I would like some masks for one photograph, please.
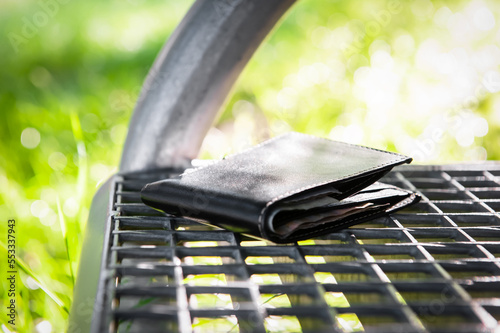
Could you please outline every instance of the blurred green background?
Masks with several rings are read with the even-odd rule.
[[[350,1],[300,0],[290,11],[253,57],[235,86],[216,124],[204,141],[201,158],[218,158],[283,132],[293,130],[412,155],[418,163],[441,163],[500,159],[500,48],[500,2],[491,1]],[[16,329],[20,332],[60,332],[64,330],[72,297],[73,279],[91,199],[100,183],[116,171],[130,116],[144,78],[158,51],[191,5],[192,1],[156,0],[101,1],[59,0],[0,0],[0,7],[0,197],[1,234],[5,235],[8,218],[16,219],[18,258],[21,266],[18,284],[18,316]],[[6,306],[6,279],[2,270],[1,298]],[[3,267],[7,238],[0,239]],[[0,324],[3,331],[9,332],[4,313]]]

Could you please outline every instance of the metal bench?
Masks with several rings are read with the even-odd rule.
[[[293,1],[285,0],[225,1],[198,0],[165,46],[148,76],[132,120],[119,173],[107,181],[94,197],[87,225],[68,332],[239,332],[291,331],[320,332],[348,332],[362,330],[373,332],[492,332],[499,328],[500,302],[500,163],[493,163],[446,166],[412,166],[398,167],[381,181],[419,192],[424,197],[420,203],[392,215],[322,237],[287,245],[279,245],[250,238],[224,230],[160,213],[141,203],[139,192],[144,183],[180,174],[197,154],[202,140],[231,86],[257,46]]]

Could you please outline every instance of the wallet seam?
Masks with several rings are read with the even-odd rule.
[[[409,158],[409,157],[398,153],[386,151],[370,147],[343,142],[315,136],[308,134],[296,132],[288,132],[290,133],[285,133],[256,145],[248,148],[240,152],[232,154],[220,160],[210,164],[193,169],[188,169],[190,174],[197,172],[204,169],[218,164],[224,161],[249,152],[260,147],[267,145],[273,142],[278,139],[283,137],[287,135],[306,136],[312,139],[330,142],[368,150],[371,150],[387,154],[390,154],[399,157],[399,160],[403,160]],[[182,177],[187,172],[185,172],[178,176]],[[368,169],[362,172],[370,171],[372,169]],[[387,165],[391,164],[395,161],[385,164]],[[386,165],[379,165],[378,167]],[[346,177],[353,176],[350,175]]]
[[[375,148],[344,142],[333,140],[327,138],[319,137],[310,134],[295,132],[291,132],[288,134],[308,136],[313,139],[325,141],[330,142],[340,143],[341,144],[353,147],[362,148],[379,152],[386,153],[397,156],[402,157],[409,158],[409,157],[398,153],[386,151]],[[285,135],[287,134],[282,134]]]
[[[391,212],[396,210],[410,203],[415,201],[415,200],[418,196],[416,193],[408,191],[405,192],[407,192],[411,195],[410,196],[402,201],[392,206],[388,209],[387,208],[386,213],[387,211]],[[420,199],[417,201],[418,202]]]

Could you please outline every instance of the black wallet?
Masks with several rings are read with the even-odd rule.
[[[177,178],[163,180],[148,184],[142,189],[141,196],[144,203],[152,207],[174,215],[197,219],[235,232],[244,233],[268,239],[277,243],[288,243],[336,231],[386,214],[418,201],[420,197],[415,193],[376,181],[397,165],[411,162],[411,158],[398,154],[293,132],[276,137],[240,153],[229,156],[222,160],[199,168],[189,169]]]

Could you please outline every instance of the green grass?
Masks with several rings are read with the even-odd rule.
[[[235,86],[213,130],[208,134],[201,157],[218,158],[285,131],[294,130],[408,154],[421,162],[445,162],[490,159],[500,159],[499,93],[485,93],[484,84],[492,91],[497,90],[498,47],[499,4],[492,0],[483,2],[495,16],[495,27],[487,31],[489,19],[466,1],[414,2],[402,1],[396,12],[386,16],[390,1],[379,0],[367,2],[304,0],[298,2],[256,53]],[[36,0],[0,1],[0,218],[0,234],[5,235],[7,219],[15,219],[18,263],[18,332],[28,332],[49,327],[55,332],[64,331],[71,302],[80,249],[91,200],[99,184],[116,171],[132,110],[143,80],[159,49],[188,9],[192,1],[136,0],[122,1],[72,0],[53,8],[49,19],[26,35],[26,27],[44,10]],[[472,30],[457,39],[453,34],[461,25],[458,16],[451,17],[445,6],[453,13],[462,12]],[[5,307],[6,281],[2,277],[0,296]],[[374,27],[378,22],[380,29],[360,34],[360,27]]]

